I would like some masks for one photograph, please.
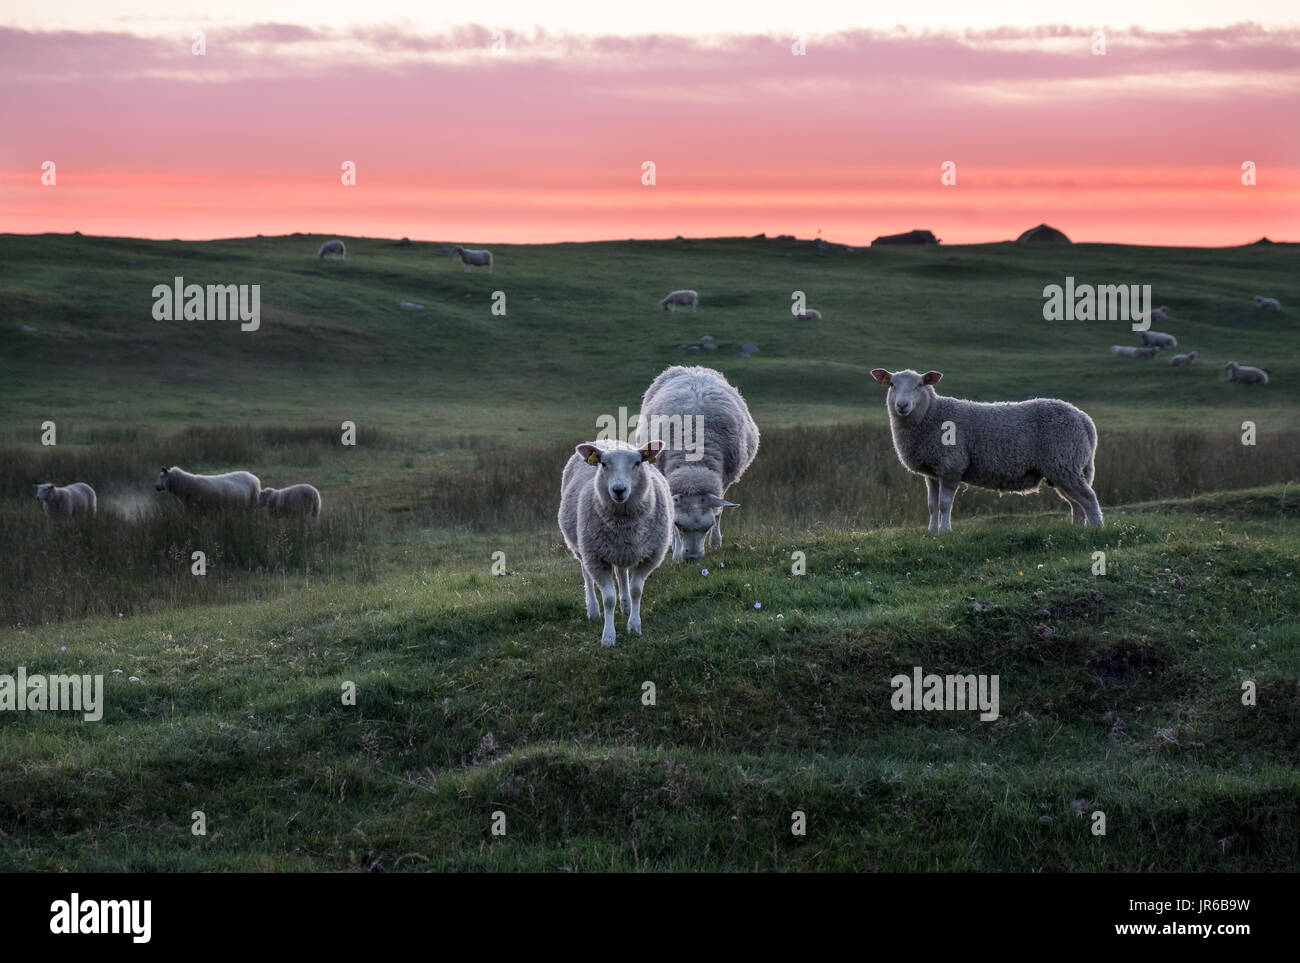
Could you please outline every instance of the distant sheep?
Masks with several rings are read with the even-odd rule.
[[[759,448],[759,430],[741,394],[719,371],[705,367],[671,366],[659,375],[646,390],[637,424],[637,441],[662,440],[669,444],[656,461],[668,481],[674,503],[673,558],[678,561],[703,557],[706,547],[718,549],[722,542],[720,520],[723,509],[738,506],[724,497],[729,487],[738,480],[753,461]]]
[[[1144,345],[1160,348],[1173,348],[1177,346],[1177,342],[1174,336],[1161,332],[1149,330],[1140,331],[1140,336]]]
[[[237,471],[216,475],[204,475],[192,474],[174,466],[170,468],[163,467],[157,477],[155,487],[157,491],[166,491],[176,496],[185,506],[204,509],[231,507],[241,507],[254,508],[259,504],[260,482],[256,476],[246,471]]]
[[[1174,355],[1170,361],[1171,365],[1177,367],[1185,367],[1190,366],[1195,359],[1199,356],[1198,352],[1194,351],[1189,353]]]
[[[675,310],[675,306],[690,306],[694,312],[698,308],[699,295],[695,290],[677,290],[672,292],[659,302],[664,311]]]
[[[467,274],[473,266],[481,267],[485,266],[489,269],[489,273],[493,272],[494,262],[492,252],[485,250],[471,250],[458,246],[453,249],[453,253],[458,254]]]
[[[1167,320],[1169,310],[1167,306],[1160,306],[1162,307],[1152,309],[1150,312],[1149,319],[1152,322],[1157,322]]]
[[[822,315],[818,310],[812,309],[806,309],[803,311],[795,314],[796,320],[822,320]]]
[[[1115,357],[1147,359],[1154,358],[1161,348],[1152,346],[1150,347],[1137,347],[1122,345],[1113,345],[1110,350]]]
[[[319,517],[322,502],[320,492],[311,484],[297,484],[286,488],[280,489],[264,487],[259,490],[258,505],[267,508],[271,517]]]
[[[1074,524],[1103,525],[1102,513],[1092,486],[1097,434],[1092,418],[1076,407],[1058,399],[1037,398],[1020,402],[981,403],[938,395],[933,387],[943,375],[935,370],[921,375],[911,369],[897,372],[875,369],[870,374],[889,389],[886,401],[895,449],[905,468],[926,478],[930,532],[950,532],[952,502],[961,483],[990,489],[1025,494],[1038,490],[1044,480],[1070,505]]]
[[[1251,384],[1269,384],[1269,376],[1265,371],[1257,367],[1239,365],[1235,362],[1231,361],[1224,366],[1227,373],[1227,380],[1235,382]]]
[[[346,249],[343,241],[336,239],[324,242],[320,247],[318,251],[318,259],[343,259],[346,255]]]
[[[616,593],[628,618],[627,629],[630,635],[641,635],[640,605],[646,578],[661,564],[672,541],[672,502],[667,480],[652,465],[663,446],[655,440],[639,448],[620,441],[596,441],[579,445],[564,467],[558,521],[567,546],[581,564],[588,619],[599,618],[603,601],[604,625],[600,643],[607,647],[615,644],[614,610]]]
[[[37,486],[36,499],[41,502],[46,514],[69,516],[87,514],[94,515],[97,511],[97,499],[95,491],[89,484],[78,482],[64,487],[58,487],[51,483],[44,483]]]
[[[1260,295],[1255,295],[1253,300],[1260,309],[1268,311],[1280,311],[1280,304],[1277,299],[1265,297]]]

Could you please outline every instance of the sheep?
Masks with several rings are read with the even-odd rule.
[[[254,475],[245,471],[237,471],[216,475],[191,474],[175,466],[168,468],[163,466],[156,479],[155,489],[160,492],[165,491],[172,493],[187,507],[206,508],[240,507],[255,508],[259,504],[260,480]]]
[[[302,516],[319,517],[321,508],[321,494],[315,487],[309,484],[298,484],[282,489],[261,487],[258,498],[258,506],[267,508],[272,517]]]
[[[1265,297],[1260,295],[1255,295],[1253,299],[1259,309],[1270,311],[1280,311],[1280,304],[1277,299]]]
[[[1144,345],[1160,348],[1173,348],[1177,346],[1177,342],[1174,336],[1161,332],[1149,330],[1140,331],[1140,336]]]
[[[673,291],[659,302],[664,311],[675,311],[675,306],[689,306],[696,312],[700,295],[694,290],[685,289]]]
[[[1159,352],[1160,348],[1155,346],[1145,347],[1137,347],[1122,345],[1112,345],[1111,350],[1112,354],[1117,357],[1148,359],[1153,358]]]
[[[493,273],[493,256],[491,252],[486,250],[471,250],[458,246],[453,249],[453,253],[458,254],[467,274],[472,266],[485,266],[489,268],[489,273]]]
[[[646,578],[661,564],[671,543],[673,521],[671,496],[665,475],[650,467],[664,446],[655,440],[638,448],[620,441],[594,441],[578,445],[564,467],[558,521],[566,545],[581,564],[588,619],[600,618],[603,600],[604,620],[601,645],[615,645],[614,609],[616,592],[627,619],[627,632],[632,635],[641,635],[640,605]]]
[[[1160,306],[1162,307],[1151,309],[1148,321],[1155,322],[1167,320],[1169,310],[1167,306]]]
[[[1038,490],[1044,480],[1070,505],[1074,524],[1102,526],[1105,522],[1092,485],[1097,437],[1096,427],[1088,414],[1062,400],[1038,398],[1019,402],[981,403],[938,395],[933,387],[943,375],[935,370],[922,375],[910,369],[893,373],[877,368],[870,374],[889,390],[886,401],[895,449],[904,467],[926,479],[930,532],[950,532],[952,503],[959,484],[1024,494]]]
[[[656,462],[667,479],[674,503],[673,560],[678,561],[703,557],[706,547],[717,549],[722,543],[720,523],[722,509],[739,506],[724,497],[729,487],[740,478],[755,458],[759,447],[759,430],[741,394],[718,370],[699,366],[672,366],[664,370],[645,391],[637,424],[637,440],[668,440],[675,426],[677,436]]]
[[[1229,361],[1225,366],[1228,381],[1251,384],[1267,384],[1269,380],[1268,374],[1263,370],[1257,367],[1239,365],[1233,361]]]
[[[1195,351],[1189,353],[1176,355],[1171,358],[1170,365],[1177,367],[1183,367],[1190,366],[1195,359],[1199,356],[1199,352]]]
[[[795,314],[796,320],[822,320],[822,316],[820,312],[814,309],[806,309],[803,311]]]
[[[346,257],[346,252],[344,242],[338,239],[334,239],[322,243],[318,251],[318,259],[323,259],[327,258],[336,259],[342,259]]]
[[[36,499],[41,503],[46,514],[69,516],[84,514],[94,515],[97,511],[97,497],[93,488],[87,483],[77,482],[63,487],[56,486],[52,483],[42,483],[37,486]]]

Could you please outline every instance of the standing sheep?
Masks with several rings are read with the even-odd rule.
[[[92,487],[88,483],[77,482],[64,487],[58,487],[51,483],[42,483],[37,486],[36,499],[41,503],[46,514],[69,516],[84,514],[94,515],[97,511],[97,497]]]
[[[699,296],[695,290],[684,290],[673,291],[659,302],[664,311],[675,311],[675,306],[690,306],[695,312],[698,306]]]
[[[318,251],[318,260],[327,258],[334,259],[344,259],[346,255],[346,250],[343,241],[335,239],[323,242]]]
[[[467,274],[472,266],[485,266],[489,268],[489,273],[493,273],[493,256],[491,252],[486,250],[469,250],[459,246],[453,248],[453,253],[458,254]]]
[[[1144,345],[1160,348],[1173,348],[1177,346],[1177,342],[1174,336],[1161,332],[1150,330],[1145,330],[1139,333]]]
[[[1251,384],[1267,384],[1269,380],[1268,374],[1263,370],[1257,367],[1239,365],[1233,361],[1229,361],[1225,366],[1228,381]]]
[[[705,367],[671,366],[659,375],[646,390],[637,424],[637,440],[662,440],[669,444],[656,462],[668,481],[674,504],[673,559],[678,561],[703,557],[706,546],[717,549],[722,543],[720,520],[723,508],[739,506],[723,497],[754,460],[759,446],[759,431],[741,394],[719,371]],[[677,436],[675,442],[670,441],[674,428]]]
[[[640,607],[645,579],[660,565],[672,540],[672,502],[667,482],[661,473],[651,467],[663,445],[653,441],[639,448],[617,441],[578,444],[563,472],[558,522],[567,546],[581,564],[588,619],[599,618],[603,600],[604,622],[601,643],[606,647],[615,645],[614,609],[616,593],[628,618],[627,629],[631,635],[641,635]]]
[[[204,475],[192,474],[174,466],[170,468],[163,467],[157,477],[155,487],[158,492],[167,491],[176,496],[185,506],[203,509],[212,508],[237,507],[255,508],[259,505],[260,481],[256,476],[246,471],[237,471],[216,475]]]
[[[1112,345],[1111,350],[1112,354],[1117,357],[1131,358],[1150,359],[1156,356],[1160,349],[1154,346],[1146,347],[1137,347],[1122,345]]]
[[[980,403],[938,395],[933,387],[943,376],[938,370],[921,374],[909,369],[893,373],[875,368],[871,376],[889,389],[886,401],[895,449],[905,468],[926,478],[930,531],[950,532],[952,503],[960,483],[1001,491],[1025,494],[1038,490],[1044,480],[1071,506],[1073,523],[1103,526],[1103,515],[1092,487],[1097,436],[1095,425],[1086,413],[1062,400],[1037,398],[1020,402]]]
[[[1162,306],[1157,308],[1151,309],[1148,321],[1159,322],[1167,319],[1169,310],[1167,306]]]
[[[1176,355],[1171,358],[1170,365],[1177,367],[1185,367],[1190,366],[1195,359],[1199,356],[1199,352],[1195,351],[1189,353]]]
[[[1265,297],[1260,295],[1255,295],[1253,299],[1259,309],[1270,311],[1280,311],[1280,304],[1277,299]]]
[[[264,487],[259,490],[258,505],[267,508],[270,515],[277,518],[294,516],[299,517],[319,517],[321,508],[321,495],[315,487],[309,484],[298,484],[282,489]]]

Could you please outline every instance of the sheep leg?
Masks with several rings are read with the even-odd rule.
[[[595,582],[584,566],[582,566],[587,614],[589,621],[600,617],[601,613],[600,603],[596,591]]]
[[[616,637],[614,622],[614,614],[616,602],[616,589],[614,571],[612,567],[601,565],[592,576],[600,587],[603,600],[604,625],[601,640],[601,645],[607,647],[615,645]]]
[[[716,549],[720,547],[722,543],[721,528],[720,529],[721,512],[715,518],[715,522],[709,533],[708,540],[708,547],[712,549]]]
[[[682,561],[684,556],[684,551],[681,537],[679,532],[674,524],[672,535],[672,557],[674,561]]]
[[[630,589],[632,580],[631,569],[626,567],[616,569],[616,574],[619,584],[620,602],[621,610],[625,615],[629,615],[632,611],[632,605]]]
[[[938,532],[947,532],[951,530],[951,509],[958,485],[941,482],[938,498],[940,511]]]
[[[927,530],[933,533],[939,529],[940,503],[940,482],[936,479],[925,476],[927,492],[927,504],[929,515]]]
[[[655,565],[647,565],[629,570],[631,574],[631,611],[628,621],[628,632],[632,635],[641,635],[641,623],[640,610],[644,583],[649,574],[654,570]]]

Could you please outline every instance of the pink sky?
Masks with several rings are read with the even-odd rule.
[[[288,23],[208,28],[206,56],[191,55],[189,31],[166,39],[118,32],[34,32],[0,28],[0,90],[5,135],[0,147],[0,231],[103,234],[192,239],[299,231],[486,242],[794,233],[863,245],[879,234],[929,227],[948,244],[1006,239],[1044,220],[1080,241],[1210,245],[1245,243],[1261,236],[1296,240],[1300,202],[1300,29],[1242,25],[1186,31],[1110,31],[1105,56],[1092,55],[1090,30],[1054,27],[945,32],[858,30],[808,38],[806,56],[792,56],[789,36],[591,36],[534,32],[492,55],[487,27],[425,33],[393,27],[318,29]],[[357,164],[357,187],[340,184],[340,164]],[[957,187],[941,186],[940,165],[956,163]],[[57,164],[57,186],[41,186],[41,163]],[[1242,162],[1257,165],[1257,186],[1241,185]],[[656,163],[657,185],[641,185],[641,164]]]

